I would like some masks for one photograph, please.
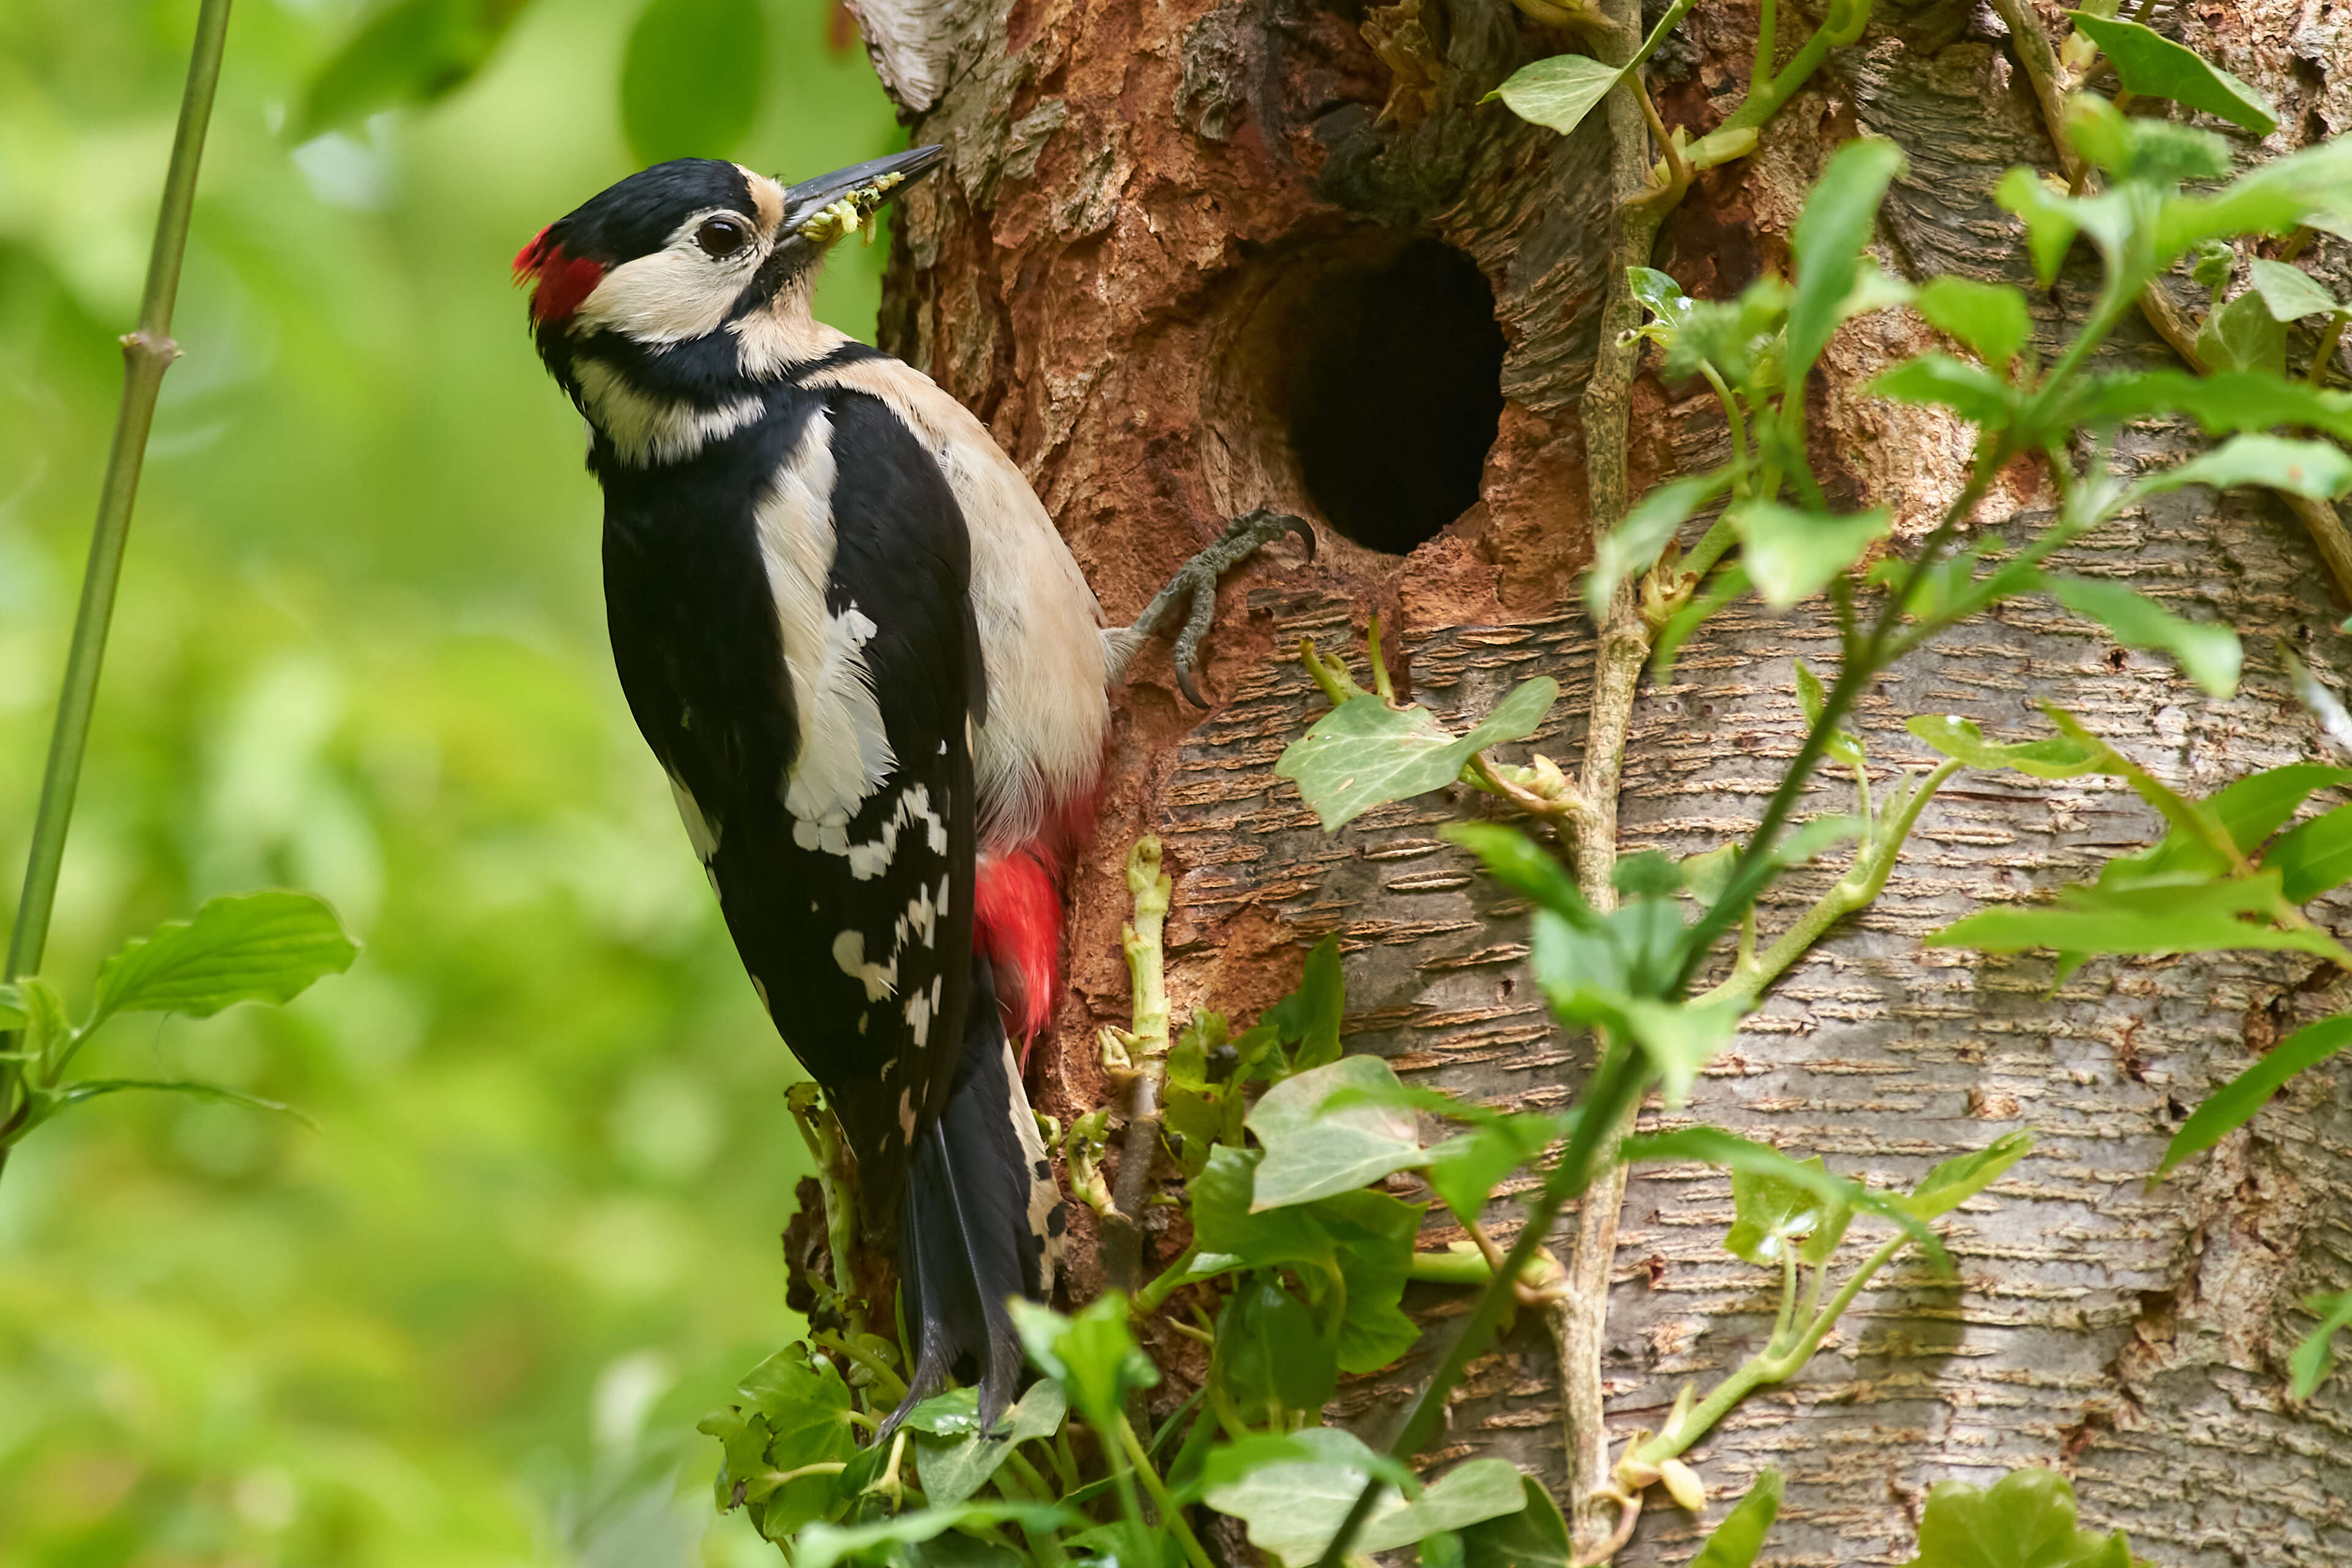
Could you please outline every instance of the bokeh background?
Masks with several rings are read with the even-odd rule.
[[[215,893],[284,883],[324,892],[366,946],[356,966],[280,1012],[246,1007],[205,1023],[126,1017],[92,1047],[91,1074],[208,1077],[300,1106],[318,1129],[228,1106],[120,1095],[41,1129],[0,1181],[0,1563],[9,1567],[772,1563],[773,1551],[709,1508],[716,1448],[691,1429],[742,1372],[790,1336],[777,1237],[803,1158],[781,1098],[792,1067],[740,975],[656,771],[631,727],[603,639],[596,497],[577,418],[536,366],[507,264],[533,231],[639,163],[622,120],[625,54],[641,104],[694,106],[709,52],[628,48],[633,31],[677,37],[641,0],[533,0],[488,50],[514,0],[431,5],[484,66],[432,104],[356,116],[381,82],[345,92],[343,131],[299,142],[320,74],[372,20],[351,0],[237,0],[176,323],[186,355],[165,380],[47,965],[78,1006],[106,952]],[[12,907],[121,375],[114,338],[131,325],[196,8],[194,0],[0,0],[0,893]],[[709,151],[801,177],[904,144],[861,48],[828,0],[725,0],[732,58],[757,62],[758,110]],[[826,319],[870,338],[881,252],[848,246],[818,295]]]

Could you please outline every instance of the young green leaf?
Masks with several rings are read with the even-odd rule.
[[[2346,314],[2346,308],[2305,272],[2291,265],[2258,257],[2251,263],[2253,289],[2273,318],[2281,323],[2292,322],[2307,316]]]
[[[1510,1172],[1538,1157],[1549,1144],[1569,1134],[1573,1125],[1573,1112],[1563,1117],[1528,1113],[1515,1113],[1433,1145],[1428,1151],[1424,1177],[1448,1208],[1467,1225],[1479,1219],[1492,1193]]]
[[[1335,831],[1373,807],[1447,787],[1475,753],[1491,745],[1525,738],[1535,733],[1557,699],[1559,688],[1550,677],[1538,676],[1523,683],[1467,734],[1456,737],[1418,705],[1397,708],[1371,693],[1351,698],[1330,712],[1285,750],[1274,771],[1293,781],[1327,831]]]
[[[2030,342],[2031,319],[2022,292],[2011,285],[1984,283],[1951,274],[1933,278],[1919,288],[1914,306],[1931,325],[1965,344],[1996,374],[2005,373],[2011,362]]]
[[[2283,895],[2292,904],[2300,904],[2352,879],[2352,806],[2342,806],[2296,826],[2264,851],[2262,865],[2281,873]]]
[[[1303,1071],[1338,1061],[1340,1055],[1340,1030],[1344,1010],[1345,992],[1337,936],[1328,934],[1318,941],[1306,958],[1299,987],[1269,1008],[1262,1017],[1260,1026],[1271,1025],[1280,1042],[1297,1047],[1291,1069]]]
[[[2338,136],[2261,165],[2212,194],[2173,196],[2163,200],[2153,235],[2153,265],[2164,267],[2202,239],[2257,234],[2282,235],[2314,217],[2352,212],[2352,139]]]
[[[1800,386],[1843,317],[1842,308],[1854,289],[1862,252],[1870,238],[1888,184],[1906,166],[1903,154],[1893,141],[1866,138],[1847,142],[1832,157],[1791,232],[1790,248],[1795,266],[1794,291],[1789,305],[1784,379],[1790,387]]]
[[[1360,1375],[1380,1370],[1408,1353],[1419,1340],[1420,1329],[1400,1308],[1424,1208],[1377,1190],[1360,1189],[1328,1197],[1300,1208],[1328,1238],[1345,1300],[1338,1304],[1333,1346],[1341,1371]]]
[[[1563,54],[1536,60],[1519,68],[1484,101],[1499,99],[1522,119],[1564,134],[1571,133],[1620,80],[1623,70],[1585,56]]]
[[[2352,1324],[2352,1291],[2330,1295],[2315,1295],[2305,1300],[2305,1309],[2316,1314],[2320,1321],[2313,1332],[2299,1342],[2290,1359],[2291,1375],[2290,1397],[2299,1400],[2310,1399],[2336,1364],[2332,1343],[2335,1333]]]
[[[1040,1379],[1001,1417],[992,1432],[979,1430],[975,1391],[964,1389],[952,1392],[971,1397],[954,1412],[935,1412],[929,1426],[918,1429],[938,1440],[919,1436],[912,1444],[919,1475],[927,1502],[936,1508],[963,1502],[986,1485],[1020,1442],[1051,1437],[1061,1427],[1067,1408],[1065,1389],[1057,1380]]]
[[[1621,1158],[1626,1163],[1685,1160],[1769,1176],[1813,1193],[1827,1206],[1841,1206],[1888,1218],[1912,1237],[1939,1272],[1948,1276],[1953,1270],[1939,1238],[1920,1219],[1884,1196],[1826,1171],[1815,1162],[1800,1163],[1769,1146],[1712,1126],[1699,1125],[1667,1133],[1628,1136],[1621,1146]]]
[[[2218,116],[2263,137],[2277,128],[2275,110],[2257,89],[2181,45],[2166,38],[2140,23],[2114,20],[2084,9],[2068,13],[2115,65],[2122,88],[2135,95],[2168,99]]]
[[[1645,267],[1628,267],[1627,273],[1629,290],[1635,301],[1650,313],[1652,320],[1635,330],[1635,334],[1671,348],[1696,305],[1668,274]]]
[[[2151,955],[2244,949],[2305,952],[2326,957],[2337,950],[2321,932],[2257,924],[2247,916],[2269,916],[2280,904],[2280,877],[2275,870],[2242,879],[2115,889],[2076,885],[2062,889],[2055,905],[1985,909],[1921,938],[1925,946],[1966,947],[2005,953],[2040,947],[2067,954]]]
[[[2352,456],[2328,443],[2291,439],[2243,434],[2190,461],[2138,480],[2127,493],[2127,501],[2198,484],[2220,489],[2242,485],[2259,485],[2315,499],[2333,498],[2352,488]]]
[[[2133,1568],[2122,1531],[2105,1536],[2077,1527],[2075,1500],[2070,1482],[2053,1469],[2027,1468],[2013,1470],[1988,1490],[1948,1479],[1931,1488],[1920,1527],[1918,1552],[1904,1568]]]
[[[2065,608],[2104,624],[2126,646],[2160,649],[2171,654],[2192,681],[2210,696],[2223,700],[2234,695],[2243,654],[2237,634],[2227,626],[2192,622],[2176,615],[2121,583],[2054,575],[2045,580],[2045,586]]]
[[[2160,1179],[2186,1160],[2208,1149],[2252,1119],[2291,1078],[2327,1059],[2352,1041],[2352,1013],[2328,1018],[2297,1031],[2277,1045],[2202,1103],[2178,1131],[2154,1176]]]
[[[1893,1200],[1899,1208],[1923,1221],[1938,1218],[1990,1185],[2028,1153],[2036,1140],[2031,1132],[2020,1131],[2008,1134],[1986,1147],[1949,1158],[1937,1165],[1906,1194]]]
[[[1394,1071],[1379,1057],[1357,1055],[1291,1076],[1265,1093],[1244,1121],[1266,1153],[1255,1176],[1252,1208],[1256,1211],[1302,1203],[1368,1185],[1394,1171],[1426,1162],[1412,1112],[1360,1097],[1342,1109],[1326,1103],[1343,1091],[1377,1091],[1399,1086]]]
[[[1828,1221],[1832,1209],[1844,1207],[1822,1197],[1815,1186],[1800,1185],[1775,1173],[1753,1169],[1736,1169],[1731,1173],[1735,1218],[1723,1241],[1727,1249],[1748,1262],[1767,1267],[1777,1265],[1790,1243],[1812,1234]],[[1825,1163],[1817,1155],[1799,1163],[1827,1176]]]
[[[1318,1413],[1335,1394],[1339,1369],[1333,1349],[1321,1333],[1309,1309],[1273,1277],[1260,1276],[1242,1284],[1225,1305],[1217,1326],[1213,1364],[1220,1388],[1245,1425],[1265,1426],[1280,1420],[1286,1412]]]
[[[16,1030],[23,1029],[29,1020],[18,987],[14,983],[0,983],[0,1030]]]
[[[1370,1451],[1353,1435],[1333,1427],[1308,1427],[1289,1439],[1313,1453],[1313,1458],[1261,1465],[1235,1479],[1214,1481],[1204,1495],[1211,1507],[1245,1521],[1251,1543],[1290,1565],[1310,1563],[1322,1555],[1372,1472]],[[1516,1467],[1501,1459],[1475,1459],[1458,1466],[1408,1502],[1393,1490],[1385,1492],[1355,1540],[1355,1551],[1367,1555],[1411,1545],[1439,1531],[1454,1531],[1516,1512],[1523,1507],[1522,1478]]]
[[[955,1506],[916,1509],[871,1523],[840,1526],[820,1521],[808,1525],[793,1542],[793,1568],[831,1568],[846,1562],[887,1563],[894,1555],[888,1549],[929,1542],[948,1531],[1012,1524],[1030,1533],[1082,1529],[1088,1521],[1085,1516],[1060,1505],[1037,1503],[967,1503]]]
[[[2258,293],[2249,291],[2211,311],[2199,329],[2196,342],[2199,359],[2210,370],[2223,373],[2284,374],[2287,330]]]
[[[1906,360],[1867,382],[1863,390],[1869,394],[1914,404],[1944,406],[1989,432],[2006,430],[2016,419],[2021,395],[1990,369],[1965,362],[1945,353],[1930,351]]]
[[[100,967],[87,1031],[119,1011],[162,1011],[205,1018],[234,1003],[249,1000],[285,1003],[321,977],[347,970],[358,952],[330,905],[315,894],[281,889],[209,899],[191,920],[164,922],[150,937],[132,940]]]
[[[1030,1360],[1049,1377],[1060,1383],[1066,1396],[1097,1430],[1114,1429],[1128,1390],[1154,1387],[1160,1381],[1159,1370],[1135,1344],[1128,1326],[1129,1304],[1123,1293],[1110,1291],[1068,1318],[1040,1303],[1016,1299],[1010,1302],[1014,1323]]]
[[[1718,469],[1713,473],[1673,480],[1650,489],[1598,544],[1592,567],[1583,581],[1586,605],[1596,619],[1603,617],[1618,582],[1650,570],[1684,520],[1729,487],[1729,471]]]
[[[1530,898],[1539,906],[1577,925],[1591,925],[1598,920],[1563,865],[1519,830],[1499,824],[1465,822],[1450,824],[1440,830],[1440,837],[1473,851],[1498,881]]]
[[[2207,434],[2267,431],[2284,425],[2306,425],[2342,441],[2352,441],[2352,393],[2322,390],[2273,374],[2243,371],[2199,376],[2170,369],[2090,377],[2072,416],[2087,428],[2105,429],[2135,420],[2175,413],[2189,414]]]
[[[1785,610],[1822,590],[1891,529],[1891,513],[1883,508],[1862,514],[1832,515],[1808,512],[1776,502],[1758,498],[1737,503],[1727,515],[1745,542],[1743,563],[1760,597],[1774,610]]]
[[[1710,1535],[1687,1568],[1751,1568],[1780,1506],[1784,1483],[1780,1470],[1769,1468],[1759,1474],[1746,1495]]]
[[[2098,759],[2080,745],[2063,737],[2022,743],[1997,743],[1986,741],[1978,724],[1958,716],[1915,716],[1906,720],[1906,730],[1937,752],[1979,769],[2013,768],[2037,778],[2057,779],[2076,777],[2097,769]]]
[[[218,1084],[198,1081],[133,1079],[95,1079],[78,1081],[54,1090],[36,1091],[36,1097],[44,1103],[37,1119],[43,1120],[61,1110],[105,1095],[126,1092],[155,1092],[173,1093],[202,1101],[236,1105],[250,1110],[287,1116],[316,1131],[316,1124],[300,1112],[285,1103]]]

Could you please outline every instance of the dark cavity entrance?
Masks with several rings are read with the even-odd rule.
[[[1286,420],[1304,486],[1327,520],[1344,537],[1370,549],[1402,555],[1430,538],[1477,501],[1485,456],[1496,439],[1503,401],[1499,381],[1506,346],[1487,279],[1467,255],[1435,241],[1420,240],[1372,265],[1339,267],[1325,275],[1296,312],[1283,392]]]

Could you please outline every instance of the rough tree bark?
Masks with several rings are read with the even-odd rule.
[[[1324,549],[1312,568],[1280,551],[1229,582],[1209,676],[1221,706],[1199,718],[1148,661],[1122,699],[1117,753],[1070,928],[1070,985],[1044,1066],[1045,1107],[1068,1114],[1099,1099],[1093,1029],[1125,1018],[1122,856],[1137,832],[1160,833],[1177,883],[1169,936],[1174,1001],[1247,1015],[1293,984],[1304,943],[1336,929],[1347,952],[1350,1041],[1414,1078],[1497,1103],[1563,1103],[1590,1063],[1590,1046],[1549,1024],[1526,975],[1518,915],[1434,831],[1477,803],[1433,798],[1382,810],[1328,839],[1270,765],[1320,706],[1291,649],[1303,633],[1337,646],[1377,608],[1411,689],[1439,712],[1481,710],[1526,674],[1552,674],[1567,690],[1540,750],[1573,755],[1594,646],[1569,585],[1591,550],[1578,399],[1592,356],[1607,231],[1606,117],[1563,140],[1478,100],[1521,62],[1571,46],[1498,0],[863,0],[876,64],[919,138],[952,148],[951,173],[909,194],[892,265],[885,340],[978,411],[1034,480],[1113,615],[1126,615],[1226,517],[1263,504],[1318,519]],[[2168,1565],[2352,1561],[2352,1397],[2287,1406],[2282,1368],[2306,1292],[2352,1284],[2345,1187],[2352,1129],[2342,1074],[2313,1074],[2208,1162],[2152,1192],[2142,1182],[2185,1110],[2287,1030],[2347,1000],[2295,958],[2094,963],[2051,994],[2047,962],[1920,949],[1916,936],[1979,904],[2018,899],[2153,835],[2150,813],[2104,783],[1966,775],[1932,806],[1885,896],[1790,976],[1704,1082],[1691,1113],[1886,1184],[2021,1124],[2042,1130],[2041,1146],[1951,1227],[1960,1286],[1895,1270],[1794,1385],[1754,1397],[1691,1457],[1721,1498],[1769,1462],[1791,1480],[1770,1563],[1901,1562],[1927,1484],[2038,1461],[2074,1476],[2088,1515]],[[2315,747],[2270,648],[2278,637],[2347,669],[2324,572],[2289,518],[2250,497],[2175,496],[2080,544],[2066,563],[2240,627],[2251,651],[2244,692],[2221,705],[2039,602],[1968,626],[1884,682],[1859,718],[1884,771],[1922,755],[1899,727],[1909,712],[1960,712],[2003,734],[2033,727],[2031,698],[2060,699],[2158,774],[2200,790]],[[1989,190],[2007,164],[2057,160],[2000,24],[1969,0],[1885,0],[1870,32],[1779,118],[1757,156],[1708,175],[1665,226],[1655,256],[1694,294],[1725,296],[1780,262],[1802,192],[1836,141],[1863,131],[1895,139],[1911,162],[1884,209],[1878,251],[1892,270],[2029,280]],[[1823,617],[1720,616],[1662,689],[1642,689],[1626,760],[1621,843],[1686,854],[1741,832],[1800,737],[1790,661],[1834,661]],[[1638,1172],[1619,1242],[1605,1385],[1613,1426],[1656,1426],[1681,1382],[1731,1366],[1769,1330],[1769,1282],[1719,1249],[1728,1184],[1702,1170]],[[1812,388],[1822,464],[1848,503],[1889,505],[1916,535],[1958,486],[1967,435],[1937,415],[1862,401],[1858,382],[1927,338],[1916,319],[1890,314],[1847,329]],[[2352,128],[2352,10],[2344,0],[2164,0],[2153,20],[2272,94],[2286,127],[2248,160]],[[1551,1347],[1530,1322],[1476,1371],[1436,1459],[1499,1453],[1558,1481],[1562,1450]],[[1504,398],[1472,503],[1418,542],[1377,532],[1414,432],[1458,403],[1465,361]],[[1654,72],[1664,118],[1704,132],[1738,99],[1753,42],[1751,5],[1705,0]],[[1717,460],[1725,434],[1709,399],[1650,377],[1634,390],[1634,484]],[[1698,1531],[1661,1505],[1622,1562],[1681,1562]],[[1376,1433],[1401,1406],[1399,1382],[1343,1388],[1344,1417]],[[2095,282],[2081,256],[2038,307],[2047,345]],[[2037,474],[2021,466],[1981,510],[1987,526],[2049,505]],[[1465,296],[1501,327],[1498,364],[1460,319]],[[2177,429],[2132,432],[2126,461],[2184,448]],[[2152,362],[2168,351],[2134,321],[2116,355]],[[1802,876],[1774,895],[1783,910],[1817,890]],[[1328,526],[1351,509],[1360,544]],[[1456,1303],[1428,1299],[1433,1333]]]

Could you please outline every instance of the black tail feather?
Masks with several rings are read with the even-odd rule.
[[[1024,1094],[1008,1071],[1009,1056],[987,959],[977,956],[962,1051],[950,1101],[940,1121],[918,1134],[910,1157],[900,1232],[900,1274],[912,1363],[905,1398],[879,1431],[886,1437],[912,1408],[945,1385],[967,1356],[977,1365],[980,1421],[985,1430],[1011,1403],[1018,1387],[1024,1357],[1007,1302],[1014,1295],[1039,1295],[1044,1239],[1034,1233],[1031,1217],[1033,1173],[1017,1119],[1030,1115]]]

